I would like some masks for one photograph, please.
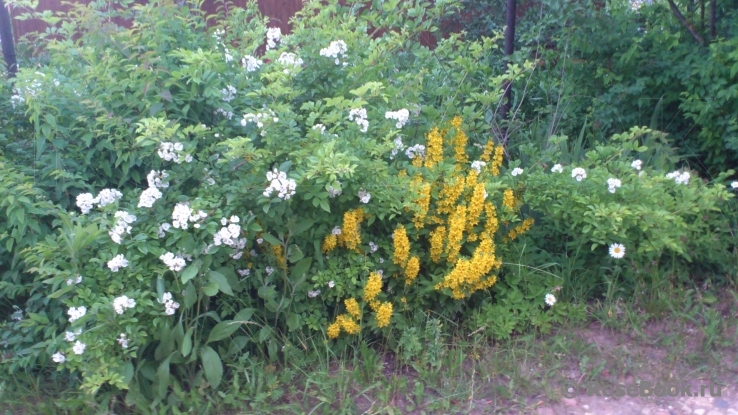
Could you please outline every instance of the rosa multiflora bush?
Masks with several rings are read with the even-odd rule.
[[[416,41],[443,14],[453,10],[454,3],[404,2],[393,9],[365,11],[307,2],[288,36],[267,25],[252,3],[247,9],[223,8],[222,22],[209,32],[199,11],[171,2],[156,2],[119,12],[135,21],[130,29],[110,27],[94,5],[77,7],[56,30],[62,40],[46,38],[49,66],[20,72],[14,93],[36,127],[38,186],[58,205],[56,231],[22,254],[36,275],[46,304],[30,311],[25,328],[36,340],[22,367],[42,360],[82,374],[83,389],[112,397],[121,389],[129,389],[126,402],[144,407],[165,401],[176,406],[188,388],[219,387],[227,364],[247,351],[269,359],[289,359],[331,328],[336,315],[356,312],[352,299],[384,289],[377,316],[362,321],[362,327],[387,330],[401,299],[387,296],[395,285],[417,278],[434,289],[424,295],[417,287],[404,298],[411,304],[427,306],[444,297],[450,312],[463,310],[463,298],[495,282],[486,272],[500,267],[491,247],[505,237],[500,232],[520,226],[515,195],[501,181],[482,185],[480,177],[494,176],[473,159],[484,154],[499,169],[499,150],[473,147],[485,128],[484,117],[499,97],[502,81],[521,74],[493,74],[485,58],[495,41],[463,42],[457,35],[442,41],[433,53]],[[431,257],[423,251],[432,230],[439,234],[440,221],[447,227],[454,245]],[[442,125],[444,114],[462,114],[446,132],[456,141],[451,150],[440,145],[431,125]],[[323,252],[324,239],[339,226],[343,252]],[[475,280],[458,278],[464,268],[485,263]],[[408,238],[408,260],[390,237],[403,234]],[[363,245],[346,237],[361,221]],[[420,147],[426,146],[434,166],[412,166],[424,158]],[[369,27],[390,29],[378,38],[365,35]],[[377,284],[378,271],[399,277]],[[469,210],[468,221],[453,218],[456,211]],[[464,106],[455,97],[458,92],[466,95]],[[492,227],[495,210],[502,223]],[[479,212],[480,195],[489,197]]]

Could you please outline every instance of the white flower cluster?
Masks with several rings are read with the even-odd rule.
[[[286,200],[290,199],[296,192],[296,182],[292,179],[288,179],[286,173],[282,172],[275,168],[273,171],[268,171],[266,174],[266,179],[270,181],[270,185],[265,190],[263,194],[266,197],[270,197],[275,190],[280,198]]]
[[[76,201],[76,205],[79,207],[83,214],[88,214],[95,204],[97,204],[99,208],[112,203],[118,200],[123,196],[121,192],[115,189],[102,189],[96,198],[89,193],[84,193],[77,196]]]
[[[159,228],[157,234],[159,238],[163,238],[165,236],[165,232],[169,230],[171,227],[172,226],[168,223],[164,223],[159,226]]]
[[[413,159],[417,156],[418,156],[422,159],[424,158],[425,154],[425,146],[420,144],[417,144],[407,148],[405,152],[408,158]]]
[[[328,282],[329,289],[330,288],[334,288],[335,284],[335,281],[332,280]]]
[[[402,137],[401,136],[397,136],[393,141],[393,142],[395,146],[391,152],[390,157],[390,159],[394,159],[395,156],[401,151],[405,148],[405,147],[402,141]]]
[[[242,65],[247,71],[248,72],[253,72],[257,70],[263,63],[263,62],[250,55],[246,55],[242,60]]]
[[[355,121],[358,126],[362,127],[361,132],[367,132],[368,128],[367,112],[365,108],[359,108],[355,109],[351,109],[349,115],[349,121]]]
[[[220,114],[225,118],[229,120],[231,120],[234,114],[232,111],[226,111],[226,110],[222,108],[218,108],[216,111],[216,114]],[[218,137],[218,133],[214,136]]]
[[[556,173],[561,173],[563,172],[563,168],[561,164],[556,164],[552,167],[551,172]]]
[[[334,63],[337,65],[341,64],[341,59],[344,59],[346,57],[347,47],[346,43],[342,40],[337,41],[332,41],[328,48],[322,48],[319,53],[321,57],[322,56],[332,58],[334,59]],[[345,67],[349,63],[344,61],[343,66]]]
[[[378,249],[380,247],[373,242],[369,242],[370,251],[371,253],[375,253]]]
[[[642,161],[640,160],[636,160],[631,163],[631,167],[637,170],[641,170],[642,166]]]
[[[621,187],[621,181],[618,179],[613,178],[609,178],[607,181],[608,187],[608,191],[611,193],[615,193],[617,188]]]
[[[74,332],[70,331],[66,331],[65,334],[65,340],[69,342],[72,342],[76,340],[77,336],[81,335],[82,331],[82,329],[78,329]]]
[[[173,295],[169,292],[163,293],[162,300],[159,300],[160,303],[164,304],[165,308],[165,313],[168,315],[173,315],[180,305],[177,302],[173,301]]]
[[[250,269],[246,268],[248,269],[241,269],[237,270],[238,274],[242,276],[242,277],[249,276],[250,274]]]
[[[731,188],[733,189],[737,189],[738,187],[738,181],[733,181],[731,184]]]
[[[393,111],[389,111],[385,113],[385,119],[393,119],[397,121],[396,128],[402,128],[407,122],[409,118],[409,110],[404,108],[394,112]]]
[[[79,275],[77,277],[73,279],[71,278],[66,280],[66,284],[69,286],[75,284],[81,283],[82,281],[82,277],[83,276]]]
[[[107,263],[107,266],[114,272],[118,272],[120,268],[124,268],[128,266],[129,264],[128,260],[121,254],[119,254]]]
[[[676,184],[682,184],[687,185],[689,182],[690,177],[690,173],[688,172],[683,172],[675,171],[666,175],[666,178],[673,179],[675,180]]]
[[[222,40],[222,35],[224,35],[224,30],[218,29],[216,29],[213,35],[219,45],[220,45],[224,48],[225,60],[226,63],[233,61],[233,57],[226,45]]]
[[[322,124],[317,124],[312,127],[312,130],[319,130],[321,135],[323,135],[325,132],[326,127]]]
[[[310,290],[308,291],[308,295],[310,298],[314,298],[318,296],[321,292],[319,289],[317,290],[313,290],[315,291]]]
[[[371,198],[371,194],[364,189],[360,189],[359,193],[358,191],[358,196],[360,200],[361,203],[369,203],[369,202]]]
[[[114,299],[113,304],[114,311],[118,314],[123,314],[126,309],[135,307],[136,304],[135,300],[124,295]]]
[[[122,241],[122,235],[126,233],[130,234],[132,228],[130,225],[137,220],[137,217],[124,211],[117,211],[115,214],[116,222],[113,229],[109,230],[109,235],[115,244],[120,244]]]
[[[486,162],[477,160],[478,161],[473,161],[471,164],[471,168],[475,170],[477,173],[481,173],[481,170],[486,166]]]
[[[184,149],[183,143],[161,142],[158,152],[159,157],[167,161],[173,161],[178,164],[181,164],[183,160],[189,163],[192,161],[192,156],[188,154],[182,157],[182,153]]]
[[[245,248],[247,240],[244,238],[239,239],[241,231],[241,226],[237,224],[239,220],[237,216],[231,216],[230,221],[224,218],[220,221],[223,226],[214,236],[214,245],[216,246],[225,245],[240,251],[230,256],[234,259],[239,259],[242,254],[241,250]]]
[[[117,340],[120,345],[124,348],[128,348],[129,346],[129,341],[125,333],[121,333],[119,338]]]
[[[263,129],[265,124],[263,124],[271,119],[275,124],[279,119],[272,110],[267,109],[268,113],[266,112],[260,112],[255,114],[251,113],[244,114],[240,124],[245,127],[250,122],[256,123],[257,127],[261,130],[260,135],[265,136],[267,132]]]
[[[141,193],[138,205],[139,208],[143,207],[148,208],[152,208],[154,203],[163,196],[160,190],[155,187],[149,187]]]
[[[85,315],[87,310],[85,306],[81,306],[79,307],[72,307],[68,309],[67,313],[69,316],[69,322],[73,322],[77,320]]]
[[[340,227],[336,226],[332,229],[332,235],[341,235],[342,233],[342,231]]]
[[[266,275],[270,275],[276,270],[273,267],[269,266],[268,265],[265,269],[265,272],[268,274]]]
[[[237,92],[236,88],[231,85],[227,85],[226,88],[222,89],[221,92],[222,98],[224,102],[228,102],[232,101],[235,97]]]
[[[66,359],[64,354],[61,354],[63,353],[57,351],[57,352],[52,355],[52,361],[54,361],[56,363],[64,363]]]
[[[144,190],[140,196],[138,207],[152,208],[155,201],[162,197],[162,194],[159,188],[169,188],[169,183],[164,181],[169,175],[165,170],[159,171],[152,170],[147,176],[147,180],[150,187]],[[187,157],[192,157],[188,155]]]
[[[583,168],[574,168],[571,173],[572,177],[576,179],[577,181],[581,181],[587,177],[586,172]]]
[[[164,253],[158,258],[163,261],[166,266],[172,271],[177,272],[181,271],[186,265],[185,258],[180,254],[174,255],[176,254],[169,252]]]
[[[329,197],[334,198],[342,194],[342,189],[340,186],[341,183],[337,181],[337,182],[339,186],[337,189],[332,187],[332,185],[329,185],[328,188]]]
[[[73,347],[73,352],[78,355],[82,355],[84,353],[86,346],[86,344],[79,341],[76,341],[75,345]]]
[[[524,169],[517,167],[511,171],[511,175],[514,177],[522,174]]]
[[[277,42],[280,42],[282,34],[279,26],[274,28],[268,28],[266,36],[267,40],[266,50],[272,49],[276,47]]]
[[[201,210],[196,213],[185,203],[178,203],[175,207],[172,214],[172,226],[181,229],[188,229],[188,222],[197,222],[207,217],[207,213]],[[199,228],[200,223],[195,223],[195,227]]]
[[[288,67],[292,68],[286,68],[282,71],[286,74],[290,74],[291,70],[298,68],[303,64],[303,60],[293,53],[289,52],[283,52],[278,59],[277,62],[282,65]]]

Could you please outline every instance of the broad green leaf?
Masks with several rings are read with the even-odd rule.
[[[198,272],[198,265],[197,263],[193,263],[187,267],[182,273],[181,277],[181,281],[184,285],[185,284],[190,280],[197,276]]]
[[[222,274],[216,271],[211,270],[210,273],[211,280],[216,282],[220,291],[228,295],[234,295],[230,285],[226,277]]]
[[[218,353],[209,346],[203,346],[201,349],[201,359],[203,368],[207,382],[215,389],[217,389],[221,382],[223,374],[223,366]]]
[[[292,268],[290,274],[290,278],[295,279],[299,278],[308,271],[312,263],[312,258],[304,258],[296,263]]]
[[[263,233],[265,234],[262,234],[263,239],[270,243],[272,245],[281,245],[281,242],[275,237],[268,233]]]
[[[224,339],[230,336],[239,329],[240,325],[239,323],[232,320],[224,320],[216,325],[211,331],[205,344]]]
[[[195,327],[190,327],[187,331],[184,336],[182,343],[181,350],[182,355],[186,357],[187,356],[188,356],[192,349],[192,336],[194,328]]]

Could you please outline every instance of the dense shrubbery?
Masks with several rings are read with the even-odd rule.
[[[675,161],[661,132],[635,128],[585,152],[582,137],[571,147],[564,136],[546,136],[546,146],[516,144],[521,160],[504,162],[506,148],[496,144],[489,129],[504,80],[521,80],[535,68],[526,62],[501,75],[489,63],[498,38],[467,41],[453,34],[432,51],[418,44],[418,36],[457,8],[457,3],[396,2],[376,11],[308,2],[293,23],[293,33],[285,37],[270,27],[252,3],[247,9],[225,8],[211,29],[198,9],[164,1],[123,11],[77,7],[57,29],[58,39],[46,38],[45,64],[20,71],[0,123],[13,126],[2,139],[14,143],[0,163],[1,257],[12,265],[1,274],[0,293],[19,307],[3,306],[14,317],[0,326],[4,371],[51,369],[93,395],[105,408],[118,400],[141,411],[190,411],[219,401],[237,405],[235,397],[250,396],[238,375],[258,362],[289,364],[355,344],[358,339],[380,339],[407,363],[437,364],[438,344],[422,347],[421,330],[433,344],[443,337],[439,318],[461,321],[466,328],[500,339],[533,326],[545,332],[558,322],[585,317],[573,285],[598,286],[616,267],[631,284],[667,260],[700,262],[722,272],[734,263],[729,220],[721,213],[731,196],[721,184],[707,185],[692,177],[663,178]],[[572,281],[562,258],[571,258],[576,267],[594,270],[585,281]],[[628,255],[614,255],[621,265],[610,266],[605,246],[622,243]],[[134,18],[130,30],[110,25],[109,16]],[[543,271],[542,262],[559,262],[556,272]],[[531,244],[541,251],[532,259],[526,252]],[[378,37],[367,36],[369,28],[384,29]],[[643,159],[638,172],[630,164]]]

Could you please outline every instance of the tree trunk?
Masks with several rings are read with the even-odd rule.
[[[710,37],[713,41],[716,36],[716,0],[710,0]]]
[[[511,63],[511,57],[515,49],[514,45],[515,35],[516,11],[516,0],[507,0],[506,21],[506,27],[504,43],[504,51],[506,58],[506,65],[508,68]],[[510,110],[511,100],[511,84],[509,81],[505,81],[503,85],[504,94],[503,97],[503,102],[500,115],[502,120],[507,119]],[[502,139],[506,141],[507,137]]]
[[[0,0],[0,35],[3,57],[7,65],[8,77],[14,77],[18,69],[16,58],[11,22],[9,11],[3,0]]]
[[[700,45],[704,45],[705,42],[702,38],[689,23],[679,10],[673,0],[667,0],[668,3],[672,12],[693,37]],[[714,2],[716,0],[710,0]]]

